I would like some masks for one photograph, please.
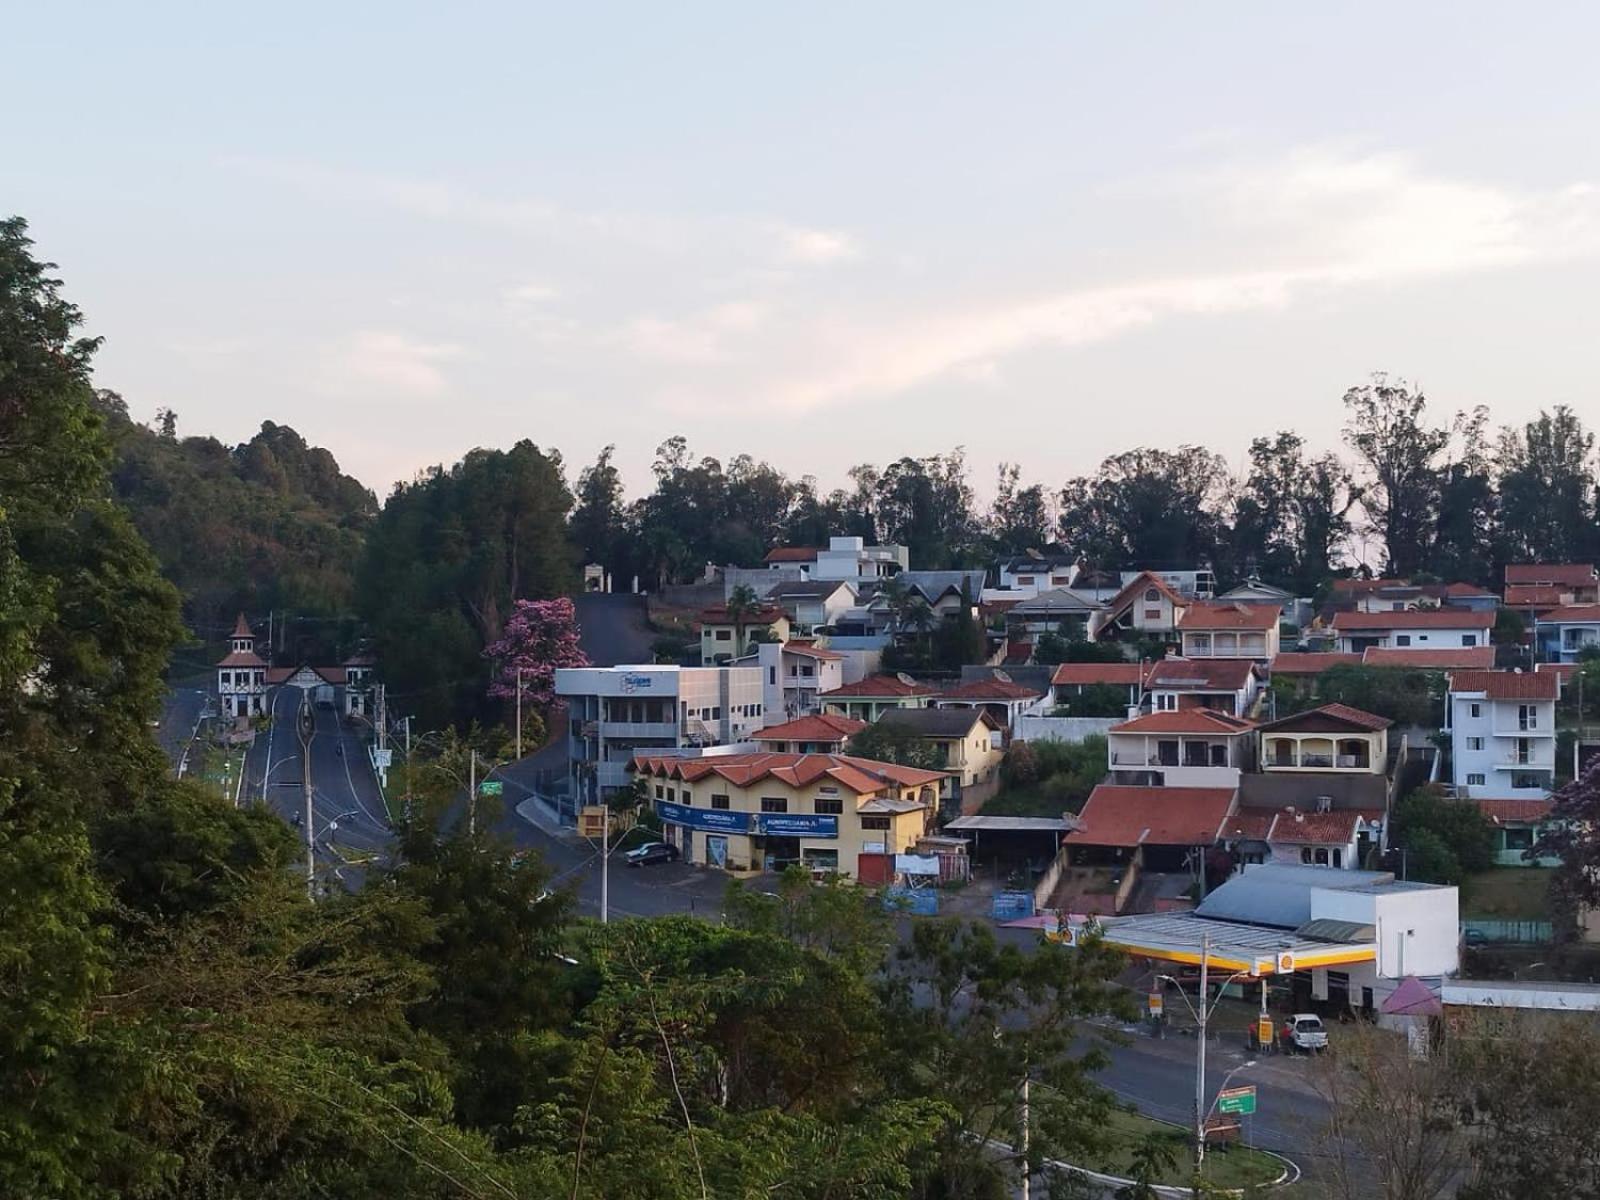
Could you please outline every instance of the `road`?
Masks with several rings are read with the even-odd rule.
[[[164,696],[162,712],[153,735],[176,772],[186,765],[187,755],[194,736],[196,726],[210,698],[210,693],[203,688],[189,687],[174,687]]]
[[[346,728],[334,709],[313,707],[314,733],[311,742],[312,815],[318,877],[327,885],[360,886],[364,862],[387,853],[391,840],[386,808],[361,738]],[[268,696],[272,723],[265,736],[258,735],[247,757],[243,800],[263,803],[296,828],[303,839],[304,807],[302,750],[295,722],[303,694],[297,689],[280,686]]]

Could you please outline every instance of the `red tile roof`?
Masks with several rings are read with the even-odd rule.
[[[759,605],[752,609],[742,617],[739,623],[748,628],[771,624],[786,616],[783,609],[776,605]],[[725,606],[709,606],[700,612],[699,618],[701,625],[732,625],[736,623]]]
[[[252,651],[232,651],[215,664],[220,668],[243,667],[264,667],[267,663]]]
[[[1579,663],[1554,663],[1544,662],[1534,664],[1534,672],[1539,673],[1550,673],[1565,682],[1570,679],[1572,675],[1580,669]]]
[[[1497,824],[1509,822],[1540,822],[1547,818],[1554,806],[1554,801],[1550,798],[1538,799],[1481,799],[1474,801],[1484,816]]]
[[[693,758],[635,755],[629,768],[638,773],[693,782],[713,774],[738,787],[747,787],[772,777],[801,788],[826,777],[862,796],[889,789],[937,784],[945,778],[944,773],[837,754],[761,753]]]
[[[757,730],[752,736],[753,740],[764,741],[780,741],[823,742],[847,739],[866,727],[867,722],[858,719],[829,714],[815,714],[800,717],[790,721]]]
[[[1269,667],[1273,675],[1318,675],[1336,666],[1361,664],[1362,654],[1351,652],[1282,652],[1275,656]]]
[[[231,637],[236,638],[254,638],[253,632],[244,614],[241,611],[238,615],[234,629]]]
[[[1247,840],[1266,841],[1279,811],[1275,809],[1240,808],[1226,818],[1220,830],[1220,837],[1229,840]]]
[[[1005,654],[1004,661],[1011,665],[1025,665],[1031,660],[1034,649],[1032,643],[1025,641],[1008,643]]]
[[[1456,671],[1450,675],[1450,691],[1454,693],[1483,693],[1490,699],[1513,699],[1556,700],[1559,690],[1559,678],[1548,672],[1527,673],[1508,671]]]
[[[1148,666],[1135,662],[1119,662],[1115,663],[1064,663],[1057,666],[1052,676],[1052,683],[1056,685],[1088,685],[1103,684],[1128,686],[1139,684],[1141,673],[1150,671]]]
[[[1151,788],[1101,784],[1094,789],[1079,815],[1079,828],[1065,835],[1066,844],[1130,847],[1142,845],[1212,845],[1236,797],[1235,789],[1183,788]]]
[[[1257,604],[1223,604],[1196,602],[1188,607],[1179,622],[1179,629],[1185,632],[1200,630],[1270,630],[1277,628],[1282,612],[1280,606]]]
[[[820,694],[822,699],[846,698],[901,698],[915,696],[930,696],[936,694],[936,688],[913,681],[907,683],[895,676],[881,674],[866,677],[860,680]]]
[[[1573,594],[1571,587],[1564,588],[1556,585],[1531,585],[1507,585],[1504,595],[1504,604],[1509,607],[1550,608],[1560,607],[1564,603],[1563,595],[1569,596]]]
[[[1592,564],[1570,564],[1508,564],[1505,568],[1505,581],[1507,585],[1522,584],[1555,584],[1596,586],[1596,567]]]
[[[1268,838],[1273,843],[1342,845],[1354,841],[1360,814],[1349,810],[1336,810],[1324,813],[1299,811],[1291,812],[1286,809],[1278,814]]]
[[[1489,646],[1425,649],[1372,647],[1367,649],[1361,659],[1363,665],[1374,667],[1407,668],[1430,670],[1471,669],[1488,669],[1493,667],[1495,658],[1494,646]]]
[[[1042,694],[1035,689],[1010,681],[991,677],[987,679],[971,680],[946,689],[940,694],[940,698],[971,700],[1020,700],[1037,698]]]
[[[1442,590],[1443,595],[1451,597],[1490,597],[1495,594],[1474,584],[1462,582],[1457,582],[1446,585]]]
[[[1374,732],[1389,728],[1394,723],[1390,719],[1347,705],[1335,702],[1326,704],[1286,716],[1262,725],[1261,730],[1284,729],[1295,723],[1305,722],[1307,718],[1320,717],[1330,718],[1335,722],[1348,726]]]
[[[814,562],[818,558],[819,550],[815,548],[803,547],[776,547],[767,552],[764,561],[768,563],[797,563]]]
[[[1176,608],[1182,609],[1188,602],[1169,585],[1154,574],[1146,571],[1141,573],[1123,587],[1106,606],[1106,620],[1112,620],[1137,599],[1141,598],[1144,591],[1153,587],[1163,594]]]
[[[784,643],[782,648],[784,653],[790,653],[812,658],[821,661],[831,661],[842,660],[844,656],[837,652],[817,647],[813,643],[806,641],[791,641]]]
[[[1600,604],[1593,605],[1572,605],[1560,607],[1538,618],[1539,623],[1587,623],[1600,622]]]
[[[1257,667],[1252,661],[1245,659],[1191,659],[1172,657],[1158,661],[1151,667],[1146,685],[1151,689],[1182,690],[1205,690],[1235,692],[1245,689]]]
[[[1354,612],[1339,612],[1334,615],[1332,625],[1336,631],[1347,631],[1429,629],[1489,629],[1495,620],[1493,612],[1478,612],[1461,609],[1428,609],[1376,613]]]
[[[1382,589],[1410,586],[1409,581],[1401,578],[1380,578],[1371,579],[1351,578],[1333,580],[1331,587],[1332,592],[1348,598],[1356,598],[1374,593]]]
[[[1232,736],[1256,729],[1255,723],[1247,719],[1233,717],[1212,709],[1198,709],[1158,712],[1144,715],[1111,727],[1110,733],[1148,734],[1167,733]]]

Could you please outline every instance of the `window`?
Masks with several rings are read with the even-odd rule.
[[[1468,708],[1470,717],[1475,718],[1481,717],[1481,704],[1474,702],[1469,704]]]
[[[1406,634],[1397,634],[1395,639],[1396,646],[1403,647],[1411,645],[1411,636]]]
[[[1532,705],[1520,705],[1519,710],[1519,728],[1523,730],[1538,730],[1538,715],[1537,708]]]
[[[1505,828],[1504,833],[1504,848],[1509,851],[1519,851],[1531,848],[1533,841],[1533,830],[1526,828]]]
[[[659,784],[655,786],[655,796],[658,800],[664,798],[664,794],[665,790],[663,786]]]
[[[1175,711],[1177,707],[1177,695],[1173,693],[1156,693],[1155,698],[1156,711]]]
[[[805,665],[800,668],[800,676],[803,678],[809,678],[814,677],[815,671],[813,667],[809,665]]]
[[[776,686],[777,676],[777,667],[769,667],[768,685]]]
[[[715,640],[720,641],[729,641],[732,637],[732,631],[725,629],[719,629],[715,631]]]
[[[1469,773],[1466,778],[1467,786],[1484,786],[1485,782],[1485,775],[1482,773]]]
[[[761,813],[788,813],[788,799],[781,797],[761,797]]]
[[[668,802],[672,802],[676,799],[674,791],[671,787],[668,787],[665,792],[665,798]]]
[[[1301,849],[1301,862],[1309,866],[1312,862],[1311,849],[1309,847]]]
[[[1466,749],[1470,751],[1481,751],[1484,747],[1484,739],[1480,736],[1466,738]]]
[[[1477,635],[1473,634],[1464,634],[1462,637],[1462,645],[1465,647],[1475,647],[1477,644]]]
[[[1155,588],[1151,588],[1146,591],[1144,598],[1145,603],[1150,604],[1160,602],[1160,591]]]
[[[1033,576],[1029,575],[1017,576],[1017,582],[1019,586],[1029,586],[1033,585],[1035,581]]]
[[[1405,611],[1405,601],[1393,601],[1391,604],[1391,611]]]
[[[833,798],[817,797],[814,802],[814,813],[821,815],[841,815],[843,810],[843,803],[841,798]]]
[[[863,816],[859,819],[862,831],[888,831],[891,826],[890,819],[886,816]]]
[[[730,807],[730,799],[728,795],[724,794],[712,794],[710,798],[710,807],[714,810],[728,810]]]

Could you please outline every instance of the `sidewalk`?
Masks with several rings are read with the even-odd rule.
[[[516,814],[551,839],[570,842],[583,841],[575,828],[562,824],[553,808],[535,793],[531,793],[524,799],[515,805]]]

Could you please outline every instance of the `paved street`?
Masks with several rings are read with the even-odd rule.
[[[153,734],[175,772],[184,764],[201,713],[205,710],[210,694],[205,688],[188,687],[173,687],[163,699],[163,709]]]

